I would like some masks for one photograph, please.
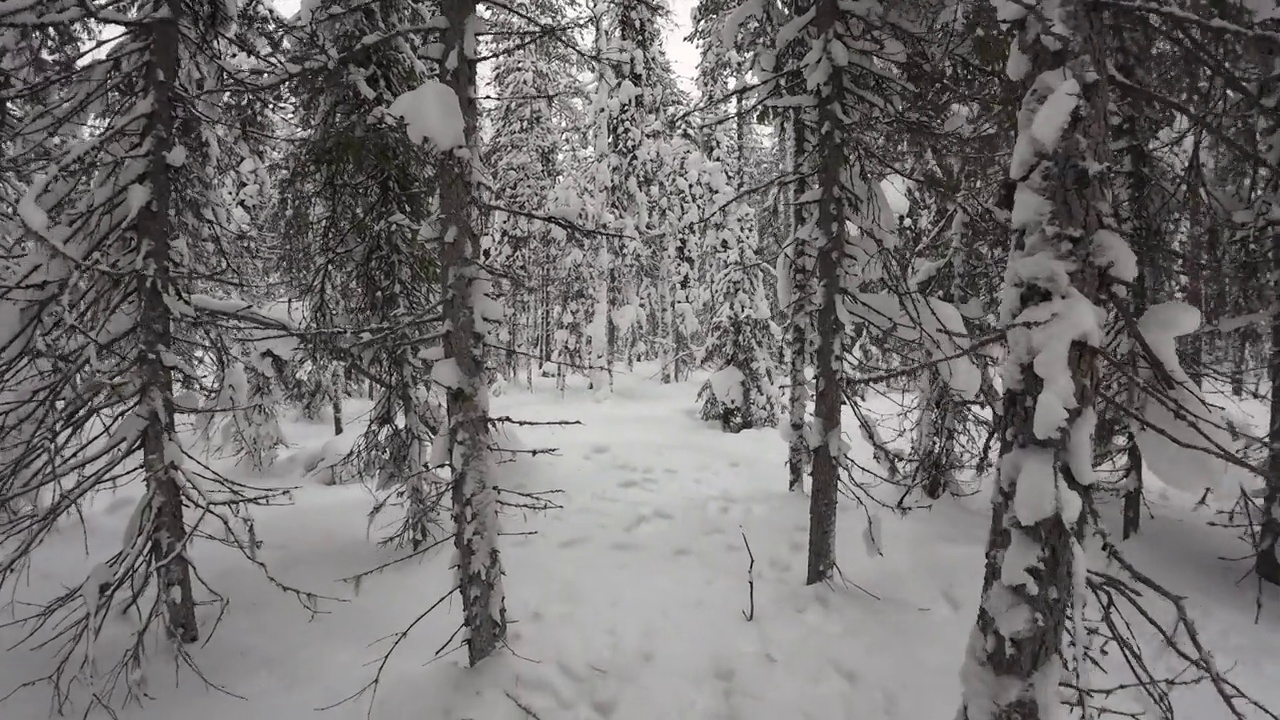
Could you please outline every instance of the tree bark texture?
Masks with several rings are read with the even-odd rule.
[[[143,464],[150,501],[150,547],[169,636],[187,644],[198,640],[191,572],[186,554],[187,532],[183,516],[183,500],[177,463],[178,444],[175,431],[172,371],[168,362],[173,341],[171,298],[177,293],[172,274],[172,170],[165,157],[173,147],[177,124],[175,83],[179,72],[180,21],[183,11],[181,0],[166,0],[153,6],[155,16],[148,19],[145,32],[149,35],[150,53],[145,82],[155,104],[143,127],[143,138],[149,142],[149,165],[150,201],[137,213],[136,233],[145,264],[139,282],[141,346],[141,410],[147,415],[142,437]]]
[[[482,329],[477,327],[478,302],[482,302],[479,278],[480,240],[475,228],[475,193],[474,140],[478,123],[475,90],[474,34],[477,22],[475,0],[444,0],[441,8],[449,26],[444,35],[446,60],[441,67],[444,82],[453,90],[463,115],[467,146],[442,153],[439,163],[440,208],[446,230],[441,259],[447,327],[444,338],[444,357],[456,363],[458,382],[448,389],[448,429],[452,463],[452,500],[458,568],[458,589],[461,596],[469,663],[474,666],[487,657],[506,640],[506,615],[498,537],[498,511],[496,495],[489,483],[491,437],[489,423]]]

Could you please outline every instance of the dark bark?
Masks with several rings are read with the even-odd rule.
[[[1233,365],[1231,375],[1231,392],[1234,398],[1244,397],[1245,377],[1248,358],[1248,336],[1243,330],[1236,334],[1233,358]]]
[[[841,270],[848,230],[843,181],[848,162],[841,136],[842,71],[832,72],[828,94],[820,100],[817,112],[820,198],[818,210],[818,223],[822,244],[816,256],[816,279],[820,295],[816,319],[817,346],[815,357],[815,400],[814,423],[821,431],[812,459],[811,492],[807,585],[821,582],[832,577],[835,566],[835,540],[840,466],[843,355],[841,347],[845,329],[836,305],[842,299]],[[836,0],[819,0],[813,28],[819,37],[833,31],[841,13]]]
[[[145,247],[147,272],[139,279],[141,344],[141,403],[147,419],[142,438],[143,466],[151,502],[150,548],[157,578],[159,596],[164,600],[167,633],[179,642],[192,643],[199,639],[190,567],[186,554],[187,532],[183,516],[183,500],[179,482],[179,470],[170,454],[177,445],[175,433],[172,371],[164,359],[173,346],[172,312],[166,298],[177,294],[172,278],[171,242],[173,230],[170,219],[173,208],[171,169],[165,156],[173,147],[176,124],[174,83],[178,77],[181,1],[169,0],[157,8],[157,16],[149,20],[150,54],[145,81],[155,104],[142,133],[151,142],[148,174],[151,187],[151,200],[138,214],[136,229],[139,243]]]
[[[1139,276],[1130,289],[1130,313],[1140,318],[1149,305],[1153,278],[1160,261],[1160,251],[1166,244],[1153,211],[1150,146],[1156,135],[1157,128],[1143,99],[1131,93],[1120,92],[1117,97],[1113,144],[1118,168],[1116,208],[1118,226],[1136,256]],[[1147,74],[1144,63],[1148,63],[1153,43],[1152,31],[1146,17],[1128,18],[1129,25],[1123,24],[1120,18],[1111,17],[1109,44],[1113,51],[1115,72],[1134,85],[1146,85]],[[1143,501],[1143,464],[1141,451],[1131,426],[1125,433],[1125,464],[1127,487],[1123,498],[1122,531],[1125,540],[1140,530]],[[1126,363],[1131,378],[1124,383],[1125,405],[1136,408],[1141,400],[1139,388],[1132,378],[1138,376],[1141,352],[1136,343],[1130,348]],[[1097,438],[1096,445],[1109,448],[1125,422],[1122,418],[1106,417],[1099,420],[1097,431],[1108,435]]]
[[[1273,584],[1280,585],[1280,558],[1276,557],[1280,538],[1280,394],[1275,389],[1280,386],[1280,313],[1273,313],[1270,322],[1270,351],[1268,372],[1271,389],[1266,488],[1255,565],[1259,577]],[[1270,258],[1274,274],[1280,271],[1280,233],[1274,233],[1271,238]],[[1280,302],[1273,298],[1273,303]]]
[[[331,411],[333,419],[333,428],[335,436],[342,435],[344,431],[342,409],[342,400],[340,395],[335,392],[334,396],[331,400]]]
[[[1122,521],[1122,538],[1127,539],[1136,534],[1140,529],[1143,504],[1143,481],[1141,452],[1133,432],[1129,432],[1128,437],[1127,459],[1132,485],[1125,493],[1123,500]]]

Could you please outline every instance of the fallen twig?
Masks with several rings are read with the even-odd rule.
[[[754,595],[754,556],[744,531],[742,531],[742,536],[749,558],[748,577],[749,599],[749,610],[742,611],[744,618],[749,622],[753,620],[755,612]]]
[[[541,717],[524,703],[513,695],[510,691],[504,691],[504,693],[515,705],[529,717],[535,720],[542,720]]]

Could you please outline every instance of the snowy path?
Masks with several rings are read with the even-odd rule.
[[[514,615],[526,611],[532,626],[515,637],[555,658],[554,667],[521,674],[521,687],[551,709],[543,717],[760,719],[853,717],[906,718],[948,716],[957,690],[955,653],[900,653],[896,648],[963,647],[953,615],[970,613],[971,586],[940,594],[911,586],[909,575],[956,561],[973,569],[982,552],[977,542],[941,544],[937,552],[919,553],[921,565],[896,569],[885,560],[869,558],[860,534],[866,520],[849,507],[841,543],[842,567],[850,579],[884,598],[879,601],[854,588],[832,590],[803,587],[808,498],[785,492],[785,449],[773,429],[728,436],[694,418],[689,386],[646,387],[643,399],[621,387],[614,401],[574,406],[585,425],[522,433],[527,445],[559,445],[563,454],[537,471],[544,482],[565,488],[564,510],[535,521],[539,535],[517,542],[509,554]],[[749,624],[740,613],[749,605],[744,532],[755,556],[755,620]],[[537,404],[521,414],[514,399],[512,413],[540,420],[554,419],[557,408]],[[912,676],[924,679],[920,691],[904,693],[900,682]],[[584,685],[592,698],[587,714],[575,712]]]
[[[871,555],[862,537],[867,521],[852,503],[842,509],[837,552],[844,575],[877,598],[853,587],[804,587],[807,497],[785,492],[784,446],[773,429],[728,436],[694,418],[692,385],[663,386],[622,375],[614,398],[597,403],[584,392],[510,392],[495,400],[496,412],[530,420],[581,420],[582,426],[520,428],[525,446],[558,446],[561,454],[507,466],[502,483],[530,491],[560,489],[561,510],[507,518],[504,548],[512,652],[473,672],[458,668],[459,652],[430,663],[459,621],[456,603],[448,604],[419,625],[387,666],[374,709],[374,720],[526,720],[507,692],[545,720],[802,720],[806,719],[915,720],[952,717],[958,695],[958,667],[977,599],[987,518],[984,502],[947,502],[904,521],[883,517],[881,557]],[[399,565],[362,583],[358,595],[338,580],[398,556],[374,547],[367,535],[368,492],[356,486],[323,487],[307,481],[292,505],[259,515],[264,558],[287,583],[351,599],[314,618],[224,551],[202,550],[195,555],[207,578],[234,601],[222,628],[195,655],[207,676],[246,700],[214,692],[185,676],[178,690],[164,661],[154,664],[150,686],[155,699],[122,715],[127,720],[358,720],[368,713],[367,698],[316,713],[362,686],[387,643],[369,644],[406,626],[449,588],[448,551]],[[1215,558],[1238,550],[1227,535],[1183,514],[1150,523],[1134,555],[1183,592],[1194,589],[1208,615],[1200,628],[1225,657],[1248,661],[1239,679],[1258,690],[1279,671],[1270,648],[1280,619],[1273,606],[1264,633],[1252,624],[1252,595],[1232,585],[1237,569]],[[83,538],[69,531],[32,578],[35,589],[84,576]],[[132,506],[125,498],[103,503],[89,518],[91,547],[109,549]],[[0,684],[48,671],[41,654],[8,652],[0,656]],[[47,693],[33,689],[0,706],[2,719],[32,720],[47,715]],[[299,456],[327,440],[324,425],[292,425]],[[746,533],[755,556],[755,620],[748,621]],[[1189,717],[1219,717],[1196,697]],[[274,482],[298,483],[286,460]]]

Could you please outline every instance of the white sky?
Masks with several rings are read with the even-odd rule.
[[[665,32],[665,46],[676,73],[686,88],[692,91],[698,58],[696,48],[683,40],[689,32],[690,16],[696,0],[667,0],[671,10],[671,22]],[[301,0],[274,0],[275,7],[287,15],[295,13]]]

